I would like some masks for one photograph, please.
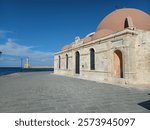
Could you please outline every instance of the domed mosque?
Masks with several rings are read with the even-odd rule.
[[[150,82],[150,15],[140,10],[136,9],[128,8],[120,9],[114,11],[108,15],[101,21],[96,30],[96,31],[89,34],[84,38],[80,40],[80,37],[76,37],[75,41],[63,47],[61,51],[55,54],[54,63],[54,74],[65,75],[85,79],[115,84],[149,84]]]

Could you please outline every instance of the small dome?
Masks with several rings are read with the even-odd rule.
[[[97,28],[96,32],[97,31],[104,29],[109,29],[115,32],[118,31],[123,30],[125,25],[124,26],[126,18],[130,17],[131,19],[132,17],[133,25],[133,26],[137,28],[138,29],[146,30],[150,30],[150,16],[146,13],[142,11],[137,9],[125,8],[126,9],[121,9],[114,11],[104,18]]]
[[[94,32],[90,33],[85,37],[90,37],[94,35],[96,33]]]
[[[72,48],[73,43],[70,44],[65,46],[61,49],[62,51]]]
[[[98,31],[93,35],[92,39],[94,40],[104,37],[113,33],[113,31],[108,29],[103,29]]]
[[[65,45],[61,50],[63,51],[68,49],[68,45]]]
[[[89,37],[85,37],[83,40],[83,43],[86,43],[92,41],[92,39],[89,35]]]

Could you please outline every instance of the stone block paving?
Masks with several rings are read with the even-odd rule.
[[[113,85],[84,80],[51,74],[48,72],[29,72],[27,73],[19,73],[3,76],[0,77],[0,112],[2,113],[6,112],[7,113],[13,112],[22,113],[119,113],[150,113],[150,87],[146,89],[141,89],[142,87],[141,85],[140,89],[131,87],[124,87],[117,85]]]

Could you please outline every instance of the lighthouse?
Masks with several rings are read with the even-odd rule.
[[[26,58],[26,64],[25,62],[24,68],[30,68],[29,59],[29,57]]]

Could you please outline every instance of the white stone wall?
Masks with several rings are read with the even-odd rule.
[[[137,79],[137,83],[140,83],[138,84],[142,83],[149,84],[150,82],[150,32],[146,31],[139,31],[139,37],[137,38],[136,53],[137,59],[136,63]]]
[[[129,84],[150,83],[150,32],[143,31],[139,30],[133,31],[129,30],[126,30],[113,34],[108,37],[97,40],[94,42],[84,44],[80,40],[78,45],[78,43],[73,44],[73,49],[66,51],[61,52],[56,54],[55,57],[54,66],[54,70],[55,74],[58,74],[71,76],[85,79],[98,81],[102,82],[113,83]],[[123,62],[123,78],[115,78],[113,73],[114,69],[113,56],[115,50],[119,50],[122,52]],[[80,74],[75,74],[75,54],[77,50],[80,54]],[[95,70],[90,70],[90,50],[92,47],[95,51]],[[65,55],[68,54],[69,58],[69,67],[67,71],[66,66],[66,60]],[[61,69],[58,69],[58,57],[61,56]]]

